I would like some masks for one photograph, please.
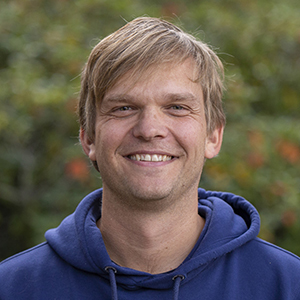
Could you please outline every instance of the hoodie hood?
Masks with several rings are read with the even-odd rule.
[[[111,275],[107,268],[114,268],[116,284],[131,290],[142,288],[169,289],[173,287],[175,278],[179,276],[184,279],[181,285],[185,284],[206,268],[215,259],[235,250],[256,237],[259,231],[260,223],[259,215],[255,208],[243,198],[229,193],[211,192],[199,189],[198,194],[199,203],[198,210],[200,215],[206,220],[204,228],[194,248],[182,264],[174,270],[169,272],[155,275],[119,266],[112,262],[106,250],[100,231],[96,225],[96,221],[101,217],[101,210],[102,188],[91,193],[81,201],[74,213],[63,220],[59,227],[47,231],[45,236],[51,248],[66,262],[76,268],[87,272],[97,274],[108,279]]]

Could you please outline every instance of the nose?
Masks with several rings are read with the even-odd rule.
[[[163,112],[156,108],[149,108],[144,109],[141,111],[137,121],[133,128],[133,133],[134,137],[148,141],[149,141],[155,138],[162,138],[166,137],[168,130],[166,124],[166,116],[164,116]]]

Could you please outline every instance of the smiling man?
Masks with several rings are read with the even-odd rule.
[[[151,273],[162,273],[176,268],[185,258],[192,249],[204,225],[204,220],[198,213],[198,186],[205,158],[211,158],[217,154],[221,146],[222,128],[217,128],[208,135],[207,130],[202,89],[197,79],[195,62],[189,57],[186,61],[176,64],[169,62],[147,69],[131,86],[131,74],[125,74],[112,88],[108,90],[101,101],[96,104],[96,117],[94,138],[90,138],[85,130],[81,129],[81,139],[84,150],[92,161],[96,162],[103,180],[102,215],[98,222],[107,250],[115,263]],[[117,233],[123,232],[121,237],[110,232],[113,227]],[[119,243],[120,237],[125,243]]]
[[[217,156],[221,147],[225,118],[222,107],[223,69],[221,61],[209,47],[168,22],[158,19],[145,17],[136,19],[101,41],[93,50],[82,74],[82,86],[79,104],[80,128],[80,138],[83,149],[101,175],[104,188],[93,192],[81,201],[75,212],[64,220],[59,227],[46,232],[46,242],[4,261],[0,267],[0,299],[119,299],[231,299],[276,299],[293,300],[300,299],[300,264],[299,257],[257,238],[259,230],[259,215],[253,206],[243,198],[229,193],[209,192],[198,188],[205,160]]]

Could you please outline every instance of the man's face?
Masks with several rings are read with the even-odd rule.
[[[166,64],[149,69],[133,84],[129,74],[122,77],[106,94],[101,104],[97,109],[97,115],[95,127],[95,141],[89,141],[86,134],[82,132],[81,137],[83,148],[91,160],[97,161],[103,183],[104,194],[110,197],[139,199],[143,201],[182,198],[196,193],[205,158],[211,158],[217,154],[221,146],[222,134],[222,129],[216,131],[208,138],[204,109],[202,87],[197,83],[192,81],[195,77],[193,60],[188,60],[181,64]]]

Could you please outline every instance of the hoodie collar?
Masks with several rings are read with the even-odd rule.
[[[185,279],[179,284],[184,284],[200,272],[213,260],[220,256],[230,252],[256,237],[259,231],[260,222],[258,213],[252,205],[241,197],[229,193],[211,192],[199,189],[198,193],[199,203],[198,212],[206,221],[204,228],[194,248],[182,264],[173,271],[155,275],[119,266],[112,262],[106,250],[100,231],[96,225],[96,221],[101,217],[101,210],[102,188],[91,193],[81,201],[74,213],[63,220],[59,227],[47,231],[45,237],[54,251],[68,263],[79,269],[100,275],[108,280],[110,275],[106,270],[109,266],[116,270],[115,279],[117,283],[127,289],[137,289],[141,287],[161,289],[168,289],[174,286],[174,280],[178,275]]]

